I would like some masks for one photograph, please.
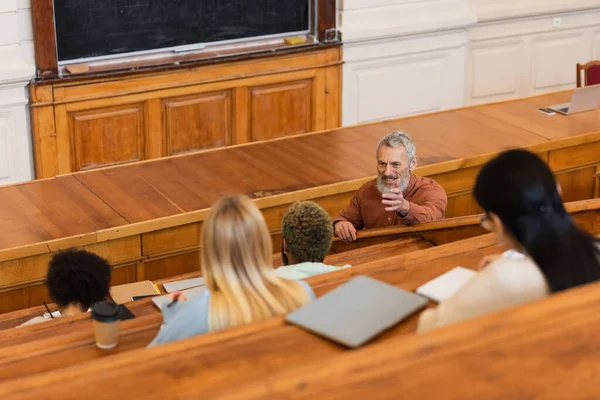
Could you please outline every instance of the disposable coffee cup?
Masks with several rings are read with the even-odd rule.
[[[117,346],[118,342],[119,306],[114,303],[105,301],[96,304],[93,306],[91,314],[92,315],[96,344],[99,349],[111,349]]]

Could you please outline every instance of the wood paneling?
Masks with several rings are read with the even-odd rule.
[[[548,162],[551,167],[554,171],[560,171],[581,166],[593,164],[600,164],[600,142],[596,142],[555,150],[550,152]]]
[[[590,167],[572,170],[556,174],[556,178],[562,189],[562,196],[564,201],[567,202],[595,198],[595,180],[596,166],[590,166]]]
[[[135,74],[103,79],[95,78],[81,79],[75,83],[68,80],[39,83],[32,88],[32,112],[35,143],[36,177],[42,178],[110,165],[151,159],[207,149],[338,127],[340,110],[341,53],[339,48],[305,51],[299,55],[261,58],[160,73],[141,75]]]
[[[69,136],[73,138],[74,162],[73,170],[78,171],[141,160],[145,159],[145,136],[143,107],[140,103],[122,106],[69,113],[70,119],[70,129]]]
[[[192,272],[200,271],[200,256],[199,251],[194,251],[182,254],[150,261],[143,262],[145,278],[152,281],[174,276]]]
[[[52,301],[48,295],[47,289],[42,279],[40,282],[13,289],[0,292],[0,313],[4,313],[27,308],[40,306],[45,302],[49,303]],[[111,285],[119,285],[138,281],[136,273],[137,264],[129,264],[131,265],[117,266],[112,269]],[[45,277],[47,267],[43,268],[42,276]],[[40,266],[45,266],[44,263],[39,263]]]
[[[232,144],[232,120],[233,116],[231,91],[226,91],[189,96],[172,98],[163,100],[165,135],[167,146],[167,155],[174,155],[201,149],[226,146]]]
[[[251,104],[250,113],[251,141],[257,141],[271,139],[283,136],[294,135],[312,131],[313,125],[312,119],[313,109],[312,103],[313,91],[313,80],[303,80],[296,82],[288,82],[250,88],[250,100]]]

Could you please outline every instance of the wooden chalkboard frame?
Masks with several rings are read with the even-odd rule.
[[[53,0],[31,0],[31,5],[34,39],[34,44],[37,72],[37,78],[42,80],[55,78],[59,77],[59,69],[57,52],[56,31],[54,21],[54,5]],[[336,26],[336,0],[316,0],[317,6],[317,20],[316,29],[317,39],[319,43],[325,43],[339,41],[340,38]],[[122,57],[125,60],[127,56]]]

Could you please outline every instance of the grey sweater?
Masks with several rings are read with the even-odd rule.
[[[204,290],[201,295],[192,298],[185,302],[177,303],[170,307],[162,307],[163,323],[157,335],[148,347],[152,347],[158,345],[198,335],[203,334],[208,332],[208,315],[210,299],[210,290]],[[315,298],[314,292],[306,282],[302,281],[297,281],[302,284],[310,295],[311,299]]]

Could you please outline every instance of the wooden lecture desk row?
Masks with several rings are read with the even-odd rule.
[[[122,323],[119,347],[111,352],[95,350],[90,320],[70,324],[71,333],[55,336],[50,329],[46,338],[30,342],[25,335],[21,344],[0,348],[0,378],[6,380],[0,387],[0,395],[11,399],[32,398],[77,399],[85,392],[99,399],[126,397],[130,399],[197,398],[225,399],[318,398],[385,398],[402,393],[410,398],[574,398],[600,392],[595,378],[597,374],[600,320],[597,316],[598,283],[556,295],[544,300],[415,336],[417,314],[361,349],[349,350],[290,325],[286,325],[281,317],[191,338],[150,349],[144,348],[156,333],[160,320],[159,312]],[[483,256],[503,251],[490,234],[407,254],[309,279],[319,296],[357,274],[364,274],[412,291],[426,281],[458,265],[474,268]]]
[[[199,270],[198,244],[202,221],[215,200],[226,193],[244,193],[255,199],[265,216],[278,251],[281,217],[293,201],[311,199],[317,201],[333,216],[347,203],[356,190],[376,174],[375,146],[382,136],[394,130],[403,129],[415,138],[420,164],[415,173],[432,177],[440,182],[449,194],[447,217],[470,215],[480,212],[471,195],[474,180],[481,165],[498,153],[509,148],[523,147],[539,153],[555,171],[564,191],[565,202],[599,197],[600,122],[598,110],[567,116],[549,116],[536,112],[538,108],[569,101],[571,90],[534,97],[440,112],[201,152],[157,160],[84,172],[0,188],[0,219],[4,222],[0,234],[0,313],[38,305],[47,300],[43,283],[48,259],[59,249],[82,246],[105,257],[114,265],[114,285],[147,279],[154,280]]]
[[[0,380],[26,376],[100,359],[111,359],[122,353],[144,348],[156,334],[163,318],[149,298],[127,304],[133,313],[141,316],[121,323],[119,347],[112,351],[105,352],[96,350],[91,320],[88,315],[61,319],[23,328],[0,331]],[[369,263],[308,279],[318,297],[357,275],[367,275],[385,282],[413,291],[420,285],[438,275],[458,265],[476,269],[483,256],[500,252],[502,248],[495,243],[493,236],[489,234],[449,244],[378,259]],[[255,349],[256,363],[260,365],[268,360],[263,358],[260,342],[264,339],[279,342],[279,338],[285,339],[276,347],[284,362],[281,351],[292,343],[309,352],[315,346],[315,351],[341,351],[342,347],[337,346],[294,327],[285,325],[282,317],[272,319],[218,333],[201,336],[214,345],[215,340],[219,341],[218,349],[233,337],[238,337],[250,347]],[[416,315],[385,334],[381,338],[414,332],[417,319]],[[266,351],[264,357],[273,357],[273,351]],[[241,358],[239,363],[250,362]],[[226,370],[227,362],[221,366]],[[237,350],[230,355],[235,357]],[[258,336],[251,334],[258,331]]]
[[[481,215],[451,218],[408,227],[392,227],[359,231],[357,235],[357,241],[347,244],[335,239],[331,254],[324,260],[331,265],[351,265],[356,266],[391,257],[398,255],[458,241],[487,233],[480,225]],[[593,234],[600,234],[600,199],[593,199],[564,204],[566,208],[580,227]],[[43,314],[47,309],[41,305],[7,313],[0,314],[0,330],[13,328],[32,318]],[[166,293],[163,287],[163,283],[200,277],[202,272],[194,272],[153,281],[162,293]],[[139,310],[136,303],[127,304],[136,310],[136,316],[146,315],[146,306]],[[283,265],[279,254],[273,254],[273,266]],[[48,304],[50,310],[56,310],[55,304]]]

